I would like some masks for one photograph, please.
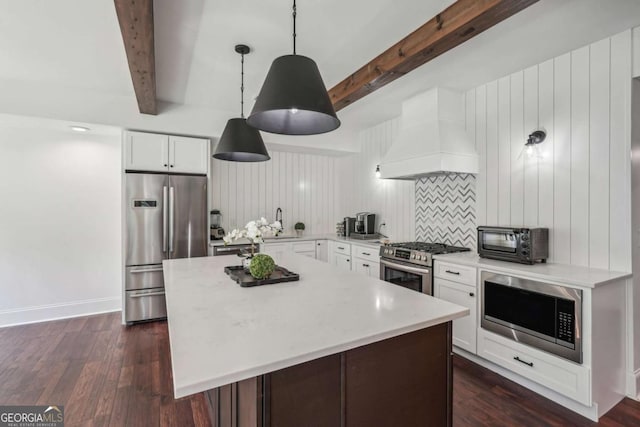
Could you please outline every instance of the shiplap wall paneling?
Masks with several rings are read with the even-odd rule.
[[[499,224],[498,216],[498,195],[500,186],[499,181],[499,170],[496,163],[489,164],[488,159],[499,159],[498,119],[498,80],[487,84],[486,99],[486,154],[484,157],[484,161],[486,172],[485,186],[486,196],[486,205],[485,224]]]
[[[476,178],[476,217],[477,223],[483,225],[487,223],[487,164],[487,86],[481,86],[476,90],[475,99],[476,104],[475,111],[476,115],[475,124],[475,142],[479,160],[479,173]]]
[[[609,131],[610,143],[609,159],[610,163],[610,193],[609,212],[610,218],[609,231],[610,269],[618,271],[629,271],[631,267],[631,224],[630,213],[631,209],[630,164],[629,154],[631,150],[631,96],[632,92],[631,57],[629,53],[632,47],[631,30],[611,37],[610,54],[610,127]],[[636,46],[633,57],[640,61],[640,41]],[[633,30],[637,33],[638,29]]]
[[[554,262],[570,264],[572,248],[571,241],[571,108],[571,52],[554,59],[554,113],[553,130],[555,138],[555,142],[553,155],[554,183],[553,189],[554,193],[553,245]]]
[[[383,222],[387,225],[380,232],[396,240],[413,240],[415,236],[415,181],[376,179],[375,174],[375,169],[393,142],[399,128],[399,119],[393,119],[363,131],[359,135],[360,153],[337,160],[340,185],[338,189],[339,198],[339,218],[346,216],[353,216],[359,212],[366,211],[377,214],[377,226]]]
[[[610,148],[609,139],[610,119],[609,105],[610,95],[609,91],[610,83],[610,39],[606,39],[590,45],[589,86],[589,216],[589,267],[609,268],[609,208],[610,204],[609,193],[609,152]]]
[[[589,208],[589,168],[590,162],[589,117],[590,51],[588,46],[572,52],[571,57],[571,264],[587,266],[589,262],[589,219],[590,215]]]
[[[523,184],[524,189],[523,204],[523,225],[538,224],[538,186],[539,182],[538,169],[538,164],[539,158],[537,154],[532,156],[522,153],[522,157],[524,165]],[[523,139],[519,140],[523,146],[530,133],[539,128],[538,119],[538,66],[534,66],[524,70],[523,79]]]
[[[524,144],[524,72],[520,71],[511,75],[510,104],[510,123],[511,145],[511,157],[512,161],[511,168],[511,224],[517,226],[524,226],[524,153],[523,155]]]
[[[498,171],[498,217],[497,224],[503,226],[507,226],[511,224],[511,153],[510,106],[511,88],[510,77],[508,76],[498,80],[498,146],[497,165],[493,164],[493,157],[488,156],[488,164],[491,168],[495,167]]]
[[[275,211],[279,206],[283,211],[283,220],[286,233],[293,233],[294,224],[299,221],[305,222],[307,234],[320,234],[335,231],[334,194],[335,196],[333,165],[335,158],[326,156],[275,151],[270,150],[271,160],[266,162],[250,163],[231,162],[212,160],[212,173],[211,192],[212,208],[221,210],[223,217],[223,226],[227,231],[238,227],[242,227],[249,221],[263,216],[270,221],[275,220]]]
[[[544,144],[541,148],[542,158],[538,159],[537,165],[538,169],[538,226],[549,227],[549,255],[552,260],[555,254],[554,239],[554,146],[554,60],[549,60],[539,65],[538,70],[538,127],[544,129],[546,133]]]
[[[468,133],[475,141],[480,158],[479,189],[477,195],[478,225],[488,223],[550,227],[550,261],[570,264],[629,271],[631,265],[630,244],[630,162],[631,48],[632,36],[630,30],[466,92],[466,120]],[[547,138],[540,146],[541,156],[529,157],[524,151],[525,138],[536,129],[545,129]],[[484,181],[487,189],[481,190]]]

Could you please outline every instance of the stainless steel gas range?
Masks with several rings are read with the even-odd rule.
[[[469,248],[452,246],[438,243],[414,242],[405,242],[382,246],[380,250],[380,279],[401,286],[433,296],[433,255],[469,251]]]

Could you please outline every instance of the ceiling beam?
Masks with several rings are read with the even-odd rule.
[[[533,4],[539,0],[458,0],[443,11],[339,83],[328,91],[336,112],[349,105],[466,41]]]
[[[155,68],[154,33],[153,6],[153,0],[114,0],[116,10],[126,53],[129,68],[140,113],[156,115],[157,111]]]

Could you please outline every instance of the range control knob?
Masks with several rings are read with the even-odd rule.
[[[525,250],[524,250],[520,253],[524,256],[527,257],[529,255],[529,251]]]
[[[412,254],[411,257],[412,259],[416,259],[416,254]]]
[[[523,234],[521,238],[521,239],[525,241],[529,239],[529,235],[527,234]]]
[[[529,243],[523,242],[521,245],[522,248],[524,249],[528,248],[529,245],[527,244]]]

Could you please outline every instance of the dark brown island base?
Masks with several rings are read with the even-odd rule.
[[[451,321],[286,368],[204,392],[213,427],[404,427],[452,426],[452,380]]]

